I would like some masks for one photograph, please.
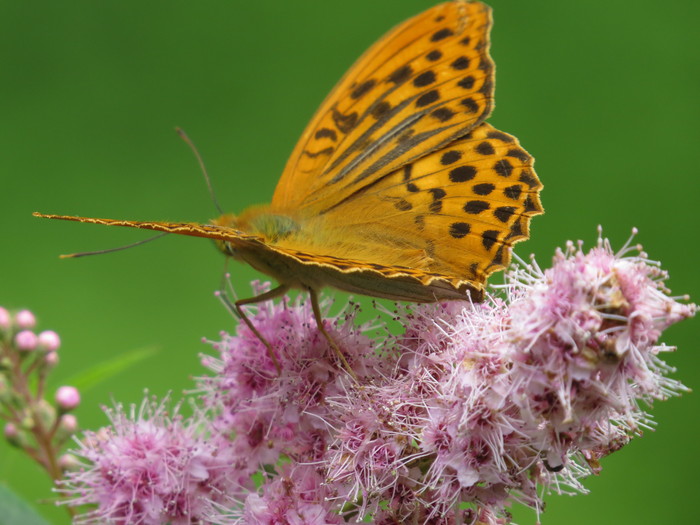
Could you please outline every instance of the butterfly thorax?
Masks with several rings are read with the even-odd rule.
[[[298,234],[300,230],[300,224],[288,215],[270,212],[268,205],[249,207],[239,215],[226,214],[212,220],[213,224],[234,230],[236,234],[235,239],[239,242],[226,240],[215,240],[217,248],[227,255],[252,265],[264,273],[275,275],[267,268],[263,268],[257,261],[260,246],[264,245],[269,247],[274,245]]]
[[[247,234],[262,237],[265,241],[274,243],[284,239],[300,230],[299,224],[290,216],[279,214],[269,212],[268,206],[255,206],[247,209],[238,216],[231,214],[223,215],[213,221],[214,224],[235,229]]]

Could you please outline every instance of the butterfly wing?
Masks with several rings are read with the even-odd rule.
[[[442,149],[422,157],[367,186],[304,224],[304,229],[314,231],[312,235],[282,241],[282,246],[364,262],[366,268],[378,261],[387,266],[408,267],[428,273],[436,273],[448,277],[456,288],[467,281],[479,287],[490,274],[508,265],[512,244],[528,238],[530,218],[543,212],[539,197],[542,186],[533,169],[533,159],[519,144],[516,138],[498,130],[483,122],[473,131]]]
[[[493,91],[493,63],[489,55],[490,8],[478,2],[453,1],[436,6],[399,25],[370,48],[346,74],[324,102],[304,132],[289,160],[275,191],[272,202],[273,211],[283,213],[317,214],[384,176],[467,133],[485,119],[491,110]]]

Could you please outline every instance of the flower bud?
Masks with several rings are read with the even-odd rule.
[[[43,350],[49,352],[56,351],[60,346],[60,339],[57,333],[48,329],[47,331],[42,331],[38,336],[38,346]]]
[[[64,414],[59,418],[59,423],[57,429],[56,438],[60,444],[70,437],[75,434],[78,428],[78,422],[76,417],[72,414]]]
[[[44,360],[44,365],[48,368],[53,368],[57,365],[59,361],[59,357],[57,352],[55,351],[50,351],[45,355]]]
[[[55,399],[58,406],[62,411],[69,411],[77,407],[80,402],[80,395],[77,389],[71,386],[63,386],[57,389]]]
[[[36,406],[35,413],[44,428],[51,428],[54,424],[56,420],[56,410],[47,400],[43,399],[38,402]]]
[[[16,334],[14,339],[15,345],[18,350],[28,352],[33,350],[37,347],[38,339],[35,333],[29,330],[22,330]]]
[[[11,324],[11,320],[9,312],[4,308],[0,306],[0,331],[6,331],[10,328]]]
[[[16,425],[10,422],[7,422],[4,428],[4,433],[7,440],[11,445],[18,447],[23,447],[24,443],[23,435]]]
[[[75,433],[77,431],[78,427],[77,417],[72,414],[65,414],[61,416],[59,424],[59,428],[71,434]]]
[[[15,316],[15,322],[18,328],[22,330],[31,329],[36,325],[36,319],[34,315],[31,311],[27,310],[20,310]]]
[[[13,423],[9,422],[5,424],[4,431],[5,436],[8,440],[11,439],[15,438],[19,435],[19,431]]]
[[[70,454],[65,454],[59,457],[58,463],[60,468],[64,471],[75,471],[79,469],[81,465],[79,460],[74,455]]]

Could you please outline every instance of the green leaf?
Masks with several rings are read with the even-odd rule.
[[[0,484],[0,525],[51,525],[43,517],[36,512],[29,503],[22,499],[12,491],[5,484]]]
[[[156,354],[160,350],[156,347],[146,347],[121,354],[114,358],[97,364],[61,382],[74,386],[82,392],[86,392],[92,387],[105,381],[110,378],[118,375],[130,367]]]

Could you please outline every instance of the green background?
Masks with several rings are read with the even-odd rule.
[[[139,401],[145,388],[159,395],[191,387],[190,376],[202,373],[197,354],[210,349],[199,340],[233,328],[233,321],[213,296],[224,269],[223,259],[208,241],[171,237],[125,252],[76,260],[58,260],[57,254],[114,247],[148,236],[142,232],[33,219],[31,211],[120,218],[203,221],[216,215],[193,155],[172,130],[181,125],[199,146],[223,206],[234,211],[268,200],[297,137],[321,100],[359,54],[393,25],[433,4],[419,0],[213,2],[121,0],[23,1],[3,0],[0,4],[0,228],[3,249],[0,261],[0,304],[10,308],[30,307],[39,316],[42,329],[55,329],[62,337],[61,363],[53,376],[56,387],[81,370],[132,349],[158,348],[156,356],[86,392],[77,414],[83,426],[92,429],[105,423],[99,404]],[[546,267],[555,247],[570,239],[583,239],[591,246],[599,223],[617,247],[624,242],[633,226],[640,228],[639,242],[670,271],[672,292],[700,298],[698,247],[700,42],[697,27],[700,3],[688,1],[631,1],[492,0],[495,14],[492,52],[498,67],[497,107],[490,122],[517,137],[536,158],[547,214],[533,220],[533,238],[516,250],[522,257],[534,252]],[[544,524],[688,523],[697,521],[697,442],[700,396],[692,394],[653,407],[659,428],[604,461],[603,475],[585,481],[592,494],[578,497],[548,496]],[[0,452],[0,477],[31,501],[50,497],[50,485],[34,463],[4,445]],[[696,347],[697,321],[688,321],[668,331],[664,340],[681,348],[668,358],[688,387],[699,387],[700,361]],[[239,264],[229,264],[239,293],[245,294],[256,272]],[[54,523],[65,523],[64,512],[42,504],[41,511]],[[516,511],[520,524],[536,523],[534,512]]]

